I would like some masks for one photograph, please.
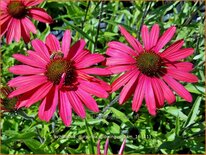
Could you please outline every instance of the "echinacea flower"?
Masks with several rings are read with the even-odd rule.
[[[169,104],[171,104],[176,101],[175,96],[172,90],[173,90],[181,97],[190,103],[192,100],[192,95],[177,81],[190,82],[197,82],[198,78],[194,74],[189,73],[193,68],[193,64],[189,62],[185,62],[181,61],[183,59],[193,54],[194,50],[191,48],[181,48],[184,43],[183,39],[177,41],[168,47],[163,49],[163,48],[171,39],[175,33],[176,27],[172,26],[163,33],[161,37],[159,34],[160,32],[159,27],[156,23],[152,28],[150,32],[145,24],[141,30],[141,35],[144,46],[141,45],[140,42],[131,35],[121,26],[119,26],[121,33],[129,43],[131,47],[119,42],[115,41],[108,43],[109,48],[107,49],[106,54],[110,56],[107,60],[106,64],[113,73],[124,73],[112,83],[112,92],[117,90],[123,86],[123,88],[120,94],[119,103],[122,104],[134,93],[132,104],[132,109],[137,112],[140,108],[144,98],[148,110],[151,115],[156,115],[156,108],[164,107],[164,103],[165,99]]]
[[[30,32],[34,33],[35,34],[37,32],[35,27],[31,20],[30,19],[32,18],[41,22],[47,23],[51,23],[52,22],[52,18],[48,15],[44,9],[40,8],[33,7],[43,2],[43,0],[1,0],[0,3],[0,26],[1,28],[0,33],[0,37],[2,37],[6,32],[6,40],[7,44],[11,43],[13,39],[18,42],[22,36],[25,42],[29,42],[30,40]]]
[[[125,138],[122,143],[122,144],[118,153],[118,155],[122,155],[125,147],[126,142],[126,138]],[[107,155],[108,150],[109,146],[109,139],[108,137],[105,143],[104,150],[104,155]],[[100,146],[100,140],[98,140],[97,145],[97,155],[101,155]]]
[[[65,125],[69,126],[72,120],[72,108],[81,118],[85,118],[86,113],[83,104],[84,104],[91,110],[95,112],[99,111],[96,101],[92,98],[91,94],[102,98],[107,98],[110,87],[107,83],[88,74],[101,75],[107,75],[112,72],[102,68],[92,67],[90,66],[97,64],[105,59],[101,54],[91,54],[89,50],[84,49],[86,42],[82,39],[77,42],[70,48],[71,38],[70,32],[68,29],[64,34],[62,41],[62,47],[54,35],[50,34],[46,37],[45,43],[40,40],[36,39],[31,42],[34,51],[28,49],[28,57],[21,54],[14,54],[13,57],[24,64],[20,65],[16,65],[9,68],[9,71],[15,74],[19,74],[20,76],[14,78],[8,82],[9,86],[17,88],[8,97],[12,97],[20,95],[17,108],[25,107],[29,107],[38,101],[42,100],[41,104],[39,108],[38,115],[41,120],[49,121],[54,113],[58,104],[59,114]]]

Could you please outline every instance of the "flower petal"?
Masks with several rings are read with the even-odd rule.
[[[160,38],[157,43],[154,49],[155,52],[159,52],[171,39],[175,33],[176,31],[176,27],[174,26],[170,26],[172,27],[168,28]]]
[[[136,64],[136,63],[135,59],[129,56],[130,57],[116,57],[118,58],[110,57],[112,58],[107,58],[106,65],[109,66],[113,66],[118,65],[129,64],[127,65],[132,64]]]
[[[136,38],[135,38],[127,32],[125,28],[119,25],[119,29],[120,29],[122,36],[123,34],[126,39],[130,44],[133,48],[135,50],[140,53],[144,50],[142,46]]]
[[[104,155],[107,155],[109,144],[109,138],[107,138],[104,146]]]
[[[32,20],[30,20],[26,17],[24,18],[23,19],[22,17],[21,22],[26,28],[28,30],[35,34],[37,33],[37,31],[35,25],[30,21]]]
[[[43,2],[45,0],[29,0],[27,1],[23,1],[26,6],[29,7],[37,5]]]
[[[58,89],[57,87],[53,87],[46,97],[45,97],[43,101],[39,107],[38,115],[41,120],[44,120],[48,122],[51,119],[53,115],[56,110],[56,109],[58,102]]]
[[[16,65],[11,67],[10,66],[9,70],[11,73],[16,74],[24,75],[39,74],[44,73],[45,71],[44,69],[36,68],[30,66],[24,65]]]
[[[66,58],[70,49],[71,39],[71,34],[70,30],[66,30],[64,33],[62,41],[62,51],[64,54],[64,58]]]
[[[134,65],[120,65],[116,66],[110,66],[106,68],[109,70],[114,74],[116,74],[124,72],[135,69],[137,67]]]
[[[52,23],[52,19],[51,16],[49,16],[45,10],[41,8],[31,8],[29,9],[28,10],[28,14],[31,18],[35,18],[34,19],[44,23]]]
[[[151,82],[152,86],[156,99],[156,104],[158,108],[162,108],[164,105],[164,98],[163,91],[157,80],[157,78],[151,78]]]
[[[164,76],[163,77],[164,80],[176,93],[187,101],[190,102],[192,102],[192,97],[191,95],[182,85],[172,78],[166,75]]]
[[[141,34],[144,45],[145,50],[148,51],[149,51],[150,47],[151,48],[150,44],[150,40],[149,31],[146,25],[143,25],[141,30]]]
[[[154,48],[158,40],[160,31],[159,26],[158,24],[154,24],[152,27],[151,31],[150,32],[150,47],[152,50],[153,46]]]
[[[105,75],[111,75],[112,74],[108,69],[104,68],[96,68],[92,67],[94,68],[87,68],[79,70],[87,74],[102,75],[102,76]]]
[[[82,118],[85,118],[86,116],[85,109],[84,111],[84,106],[83,106],[81,101],[77,95],[76,95],[75,91],[69,91],[67,92],[68,98],[68,99],[72,107],[72,108],[77,114],[78,115]]]
[[[81,100],[87,107],[88,108],[92,111],[97,112],[99,112],[99,110],[98,106],[96,102],[91,96],[92,95],[90,95],[86,92],[80,88],[78,88],[75,92]]]
[[[50,53],[54,52],[61,51],[60,44],[58,40],[54,35],[50,33],[46,38],[46,42],[45,42],[47,46],[49,49]]]
[[[60,91],[60,95],[59,100],[60,100],[59,107],[59,114],[63,122],[66,126],[70,126],[70,125],[72,121],[72,111],[70,103],[67,96],[67,93],[65,92]]]
[[[169,68],[167,69],[175,69],[186,72],[189,72],[193,70],[193,64],[189,62],[173,62],[171,63],[173,64],[169,63],[165,65]]]

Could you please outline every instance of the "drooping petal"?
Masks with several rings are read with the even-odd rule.
[[[141,107],[145,92],[145,77],[144,75],[140,75],[137,85],[135,90],[134,95],[132,102],[132,110],[136,112],[138,112],[140,108]]]
[[[122,104],[127,101],[132,94],[135,90],[136,86],[136,81],[137,83],[138,77],[140,72],[137,70],[136,71],[133,76],[126,85],[125,85],[120,94],[119,103]]]
[[[95,83],[87,81],[81,80],[80,83],[79,87],[90,94],[94,95],[101,98],[107,98],[108,96],[108,94],[102,87]]]
[[[121,52],[126,53],[133,56],[137,56],[137,52],[136,52],[128,46],[120,42],[114,41],[112,41],[108,43],[109,48],[119,50]]]
[[[80,88],[78,88],[75,92],[81,100],[87,107],[88,108],[93,111],[95,112],[99,112],[99,110],[98,106],[96,102],[91,96],[92,95],[90,95],[86,92]]]
[[[126,137],[123,141],[123,142],[120,149],[118,153],[118,155],[122,155],[126,144]]]
[[[100,148],[100,138],[97,143],[97,155],[101,155]]]
[[[16,74],[24,75],[39,74],[44,73],[45,71],[44,69],[31,67],[32,66],[22,65],[16,65],[11,67],[10,66],[9,70],[11,73]]]
[[[23,38],[23,39],[27,44],[30,40],[30,34],[29,30],[26,26],[26,25],[21,22],[21,34]]]
[[[162,90],[163,94],[164,97],[168,103],[169,104],[170,104],[174,103],[176,99],[174,95],[174,94],[170,89],[165,83],[164,81],[160,79],[156,79],[156,81],[163,91]]]
[[[20,20],[15,20],[15,27],[14,38],[16,42],[19,42],[21,37],[21,25]]]
[[[60,44],[58,40],[53,34],[49,34],[46,38],[46,42],[45,40],[47,47],[48,47],[50,52],[52,53],[53,52],[61,51]]]
[[[143,25],[141,30],[141,34],[144,45],[145,50],[147,51],[151,48],[150,44],[150,40],[149,31],[146,25]]]
[[[160,38],[157,43],[154,49],[155,52],[159,52],[171,39],[175,33],[176,31],[176,27],[172,26],[166,30]]]
[[[60,100],[59,105],[59,114],[62,120],[66,126],[70,126],[70,125],[72,121],[72,109],[70,103],[68,99],[67,93],[65,92],[60,91],[60,95],[59,100]]]
[[[23,1],[26,7],[27,6],[28,7],[35,6],[43,2],[45,0],[30,0],[26,1]]]
[[[46,83],[41,86],[40,87],[37,91],[35,91],[33,95],[32,95],[28,101],[28,104],[27,102],[26,107],[30,107],[31,105],[44,98],[49,92],[53,86],[53,83],[49,82]]]
[[[163,77],[164,80],[176,93],[187,101],[190,102],[192,102],[192,97],[191,95],[182,85],[172,78],[166,75],[164,76]]]
[[[160,31],[159,26],[158,24],[154,24],[152,27],[151,31],[150,32],[150,48],[151,50],[154,46],[155,47],[156,44],[158,40]]]
[[[85,109],[84,111],[84,106],[83,106],[81,101],[77,95],[76,95],[75,91],[69,91],[67,92],[68,98],[68,99],[72,107],[72,108],[77,114],[78,115],[82,118],[85,118],[86,116]]]
[[[26,17],[24,18],[23,19],[22,17],[21,22],[26,28],[28,30],[35,34],[37,33],[36,27],[35,26],[31,21],[31,20]]]
[[[7,44],[10,44],[12,41],[14,37],[15,31],[15,20],[17,19],[13,18],[12,17],[10,24],[9,26],[8,24],[8,30],[6,36],[6,40]]]
[[[0,37],[1,37],[6,33],[10,24],[12,20],[11,19],[12,17],[7,14],[5,15],[1,15],[0,19],[1,17],[3,18],[1,19],[0,20],[0,28],[1,26]]]
[[[45,10],[41,8],[31,8],[29,9],[28,10],[28,14],[30,17],[35,19],[36,20],[40,21],[41,22],[48,23],[52,23],[52,19],[51,16],[49,16]]]
[[[137,70],[131,70],[133,71],[129,71],[118,78],[112,83],[111,88],[112,86],[112,91],[110,92],[114,92],[124,85],[135,75],[136,71]]]
[[[66,30],[64,33],[62,41],[62,51],[64,54],[64,58],[66,58],[70,49],[71,38],[71,34],[70,30]]]
[[[122,36],[123,34],[126,39],[130,44],[133,48],[135,50],[140,53],[143,51],[143,47],[142,46],[139,42],[138,40],[128,33],[124,27],[120,26],[119,27],[119,28],[121,32]]]
[[[146,77],[145,80],[145,91],[146,89],[145,94],[145,99],[147,108],[150,114],[154,116],[156,115],[156,103],[153,89],[152,88],[151,79],[148,77]]]
[[[157,83],[157,78],[151,78],[152,81],[151,82],[154,93],[157,100],[156,103],[158,104],[155,104],[159,107],[157,108],[160,108],[164,106],[164,97],[163,93],[164,89],[163,91],[162,89],[158,82]]]
[[[185,82],[187,82],[194,83],[198,81],[198,78],[194,75],[190,73],[182,71],[175,69],[167,69],[167,75],[168,75],[174,78],[175,79]]]
[[[177,41],[171,45],[161,53],[160,52],[161,57],[171,57],[168,55],[171,55],[175,52],[179,50],[183,45],[184,44],[184,40],[182,39]]]
[[[44,99],[39,107],[38,115],[41,120],[44,120],[48,122],[52,117],[54,113],[56,110],[56,109],[58,102],[58,89],[57,87],[53,87],[46,97]]]
[[[194,53],[194,49],[192,48],[184,48],[186,49],[181,49],[175,52],[171,53],[171,54],[166,56],[165,58],[170,61],[178,61],[187,57],[193,54]]]

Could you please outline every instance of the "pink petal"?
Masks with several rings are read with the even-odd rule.
[[[151,82],[155,96],[157,100],[156,103],[158,108],[160,108],[164,106],[164,98],[163,91],[165,90],[162,90],[161,85],[160,87],[158,80],[157,82],[157,78],[151,78],[152,81]]]
[[[134,93],[134,96],[132,102],[132,110],[136,112],[138,112],[142,104],[143,98],[144,98],[145,88],[145,77],[144,75],[140,75],[138,83],[136,87],[136,89]]]
[[[94,77],[94,81],[101,86],[104,90],[109,91],[111,91],[111,86],[107,83],[102,80],[95,78]]]
[[[116,51],[119,51],[123,53],[126,53],[133,56],[137,56],[138,54],[132,49],[128,46],[120,42],[114,41],[112,41],[108,43],[109,48],[114,49],[116,49]]]
[[[109,66],[120,65],[127,64],[125,65],[129,64],[127,65],[132,64],[136,64],[136,60],[134,58],[130,57],[120,57],[122,58],[118,57],[116,58],[112,57],[111,58],[107,58],[106,65]]]
[[[87,68],[79,70],[87,74],[102,75],[111,75],[112,74],[108,69],[102,68]]]
[[[85,40],[82,39],[78,41],[70,48],[67,58],[67,59],[71,59],[75,61],[77,61],[75,60],[79,58],[77,57],[81,54],[80,53],[84,51],[84,48],[86,44]]]
[[[175,52],[179,50],[183,45],[184,44],[184,40],[182,39],[177,41],[171,45],[165,50],[161,53],[159,54],[163,57],[171,57],[168,55],[171,55]]]
[[[17,60],[23,63],[31,66],[40,68],[45,69],[45,65],[40,64],[42,63],[38,63],[34,61],[32,60],[34,59],[32,59],[27,56],[25,56],[21,54],[14,54],[13,57]]]
[[[8,29],[9,26],[12,20],[12,17],[7,14],[5,15],[1,15],[0,17],[4,17],[1,19],[0,20],[0,28],[1,26],[0,37],[1,37],[5,34]]]
[[[162,90],[164,98],[167,100],[168,104],[173,104],[171,103],[175,102],[176,99],[173,93],[170,89],[165,83],[164,81],[160,79],[156,79],[156,81],[163,91]]]
[[[129,71],[118,78],[113,82],[111,86],[112,86],[112,91],[110,92],[114,92],[124,85],[135,75],[136,71],[137,70],[131,70],[133,71]]]
[[[147,108],[150,114],[154,116],[156,115],[156,103],[154,94],[151,83],[151,79],[147,77],[145,79],[145,99]]]
[[[21,34],[23,38],[23,39],[27,44],[30,40],[30,34],[29,30],[26,26],[26,25],[21,22]]]
[[[47,48],[44,43],[40,40],[36,39],[33,39],[35,40],[31,40],[33,41],[31,42],[34,49],[39,55],[40,56],[47,62],[50,62],[50,57],[49,52]]]
[[[138,68],[134,65],[121,65],[117,66],[110,66],[106,68],[109,70],[114,74],[116,74],[124,72],[135,69],[136,68]]]
[[[159,26],[158,24],[154,24],[150,32],[150,47],[151,49],[156,46],[156,44],[158,40],[160,31]]]
[[[43,58],[41,57],[43,56],[39,55],[39,53],[29,50],[27,51],[29,55],[30,56],[26,56],[30,59],[31,59],[37,64],[42,66],[42,68],[46,68],[47,63],[48,65],[48,61],[47,61]]]
[[[79,87],[90,94],[94,95],[101,98],[107,98],[108,96],[108,94],[102,87],[97,84],[92,82],[86,81],[81,80],[80,83]]]
[[[168,69],[172,68],[170,69],[175,69],[186,72],[189,72],[193,70],[193,64],[189,62],[174,62],[171,64],[169,63],[165,65],[169,68]]]
[[[125,52],[117,49],[112,48],[108,48],[106,51],[106,53],[108,56],[115,57],[131,57],[131,55],[129,55]]]
[[[9,70],[11,73],[16,74],[24,75],[39,74],[43,73],[46,71],[44,69],[36,68],[25,65],[17,65],[10,67]]]
[[[35,18],[34,19],[44,23],[52,23],[52,19],[51,16],[49,16],[45,10],[41,8],[31,8],[29,9],[28,10],[28,14],[31,18]]]
[[[54,35],[50,33],[46,38],[46,42],[45,42],[47,46],[49,49],[50,53],[54,52],[61,51],[60,44],[58,40]]]
[[[22,17],[21,22],[27,29],[28,30],[35,34],[37,33],[37,31],[35,25],[30,21],[32,20],[30,20],[26,17],[24,18],[23,19]]]
[[[144,45],[145,50],[148,51],[149,51],[150,47],[151,48],[150,44],[150,40],[149,31],[146,25],[143,25],[141,30],[141,34]]]
[[[184,48],[186,49],[181,49],[175,52],[174,52],[171,54],[165,57],[167,60],[172,61],[178,61],[187,57],[193,54],[194,53],[194,49],[192,48]]]
[[[186,82],[190,82],[193,83],[198,82],[198,80],[197,76],[194,75],[190,73],[182,71],[175,69],[167,69],[167,75],[168,75],[174,78],[175,79]]]
[[[86,56],[84,57],[86,58],[82,59],[82,61],[76,64],[75,65],[75,66],[77,69],[89,67],[103,61],[105,59],[102,55],[98,54],[90,54]]]
[[[70,49],[71,38],[71,34],[70,30],[66,30],[64,33],[62,41],[62,51],[64,54],[64,58],[66,58]]]
[[[26,84],[28,85],[34,83],[35,80],[35,83],[41,83],[43,81],[47,81],[47,77],[42,75],[33,75],[31,76],[19,76],[12,79],[8,82],[8,85],[11,87],[21,87],[21,86]]]
[[[109,139],[108,137],[104,146],[104,155],[107,155],[109,144]]]
[[[56,109],[58,102],[58,89],[57,87],[53,87],[46,97],[45,98],[39,107],[38,115],[41,120],[44,120],[48,122],[52,117],[54,113],[56,110]]]
[[[9,98],[11,98],[18,95],[22,94],[35,88],[47,82],[47,80],[42,81],[44,80],[40,81],[41,82],[37,81],[39,82],[34,81],[28,84],[21,85],[21,86],[12,92],[9,96]]]
[[[15,27],[14,38],[16,42],[19,42],[21,37],[21,25],[20,20],[15,20]]]
[[[137,83],[136,83],[138,79],[139,73],[140,73],[137,69],[133,76],[129,81],[123,88],[120,94],[119,103],[122,104],[127,101],[134,91],[136,87]]]
[[[191,95],[182,85],[172,78],[166,75],[164,76],[163,77],[164,80],[176,93],[187,101],[190,102],[192,102],[192,97]]]
[[[26,107],[30,107],[30,106],[38,101],[39,101],[45,97],[49,92],[53,86],[53,83],[49,82],[46,83],[39,87],[40,88],[36,91],[35,92],[30,98],[27,103],[26,106]]]
[[[76,57],[74,61],[76,62],[74,63],[80,63],[78,62],[82,61],[82,59],[83,59],[88,55],[90,55],[90,51],[83,49],[80,53],[79,51],[78,57]]]
[[[96,102],[91,96],[92,95],[90,95],[86,92],[83,90],[79,88],[75,91],[75,92],[81,100],[87,107],[88,108],[93,111],[95,112],[99,112],[99,110],[98,106]]]
[[[6,1],[2,0],[0,2],[0,10],[6,10],[7,8],[8,3]]]
[[[78,115],[82,118],[85,118],[86,116],[85,109],[84,111],[84,106],[83,106],[81,101],[74,91],[68,91],[67,93],[69,101],[72,107],[72,108],[77,114]]]
[[[123,141],[123,142],[120,149],[118,153],[118,155],[122,155],[126,144],[126,137]]]
[[[37,5],[43,2],[45,0],[26,0],[28,1],[23,1],[25,5],[25,6],[29,7]]]
[[[66,92],[64,92],[60,91],[60,95],[59,100],[60,100],[59,109],[59,114],[62,120],[66,126],[70,126],[70,125],[72,121],[72,111],[70,103],[67,96]]]
[[[122,36],[123,34],[126,39],[130,44],[133,48],[135,50],[140,53],[144,50],[142,47],[142,46],[136,38],[135,38],[127,32],[125,28],[119,25],[119,29],[120,29]]]
[[[16,21],[15,23],[16,19],[14,18],[12,18],[10,24],[9,26],[8,24],[8,32],[7,30],[6,40],[7,44],[10,44],[12,41],[14,37],[15,32],[16,28],[15,30],[15,25]]]
[[[155,52],[159,52],[171,39],[175,33],[176,31],[176,27],[174,26],[170,26],[172,27],[168,28],[160,38],[157,43],[154,49]]]

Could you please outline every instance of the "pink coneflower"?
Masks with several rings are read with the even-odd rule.
[[[22,36],[25,42],[29,42],[30,40],[30,32],[35,33],[37,32],[35,27],[33,23],[31,22],[30,18],[32,18],[41,22],[47,23],[51,23],[52,22],[52,18],[46,13],[44,9],[40,8],[33,8],[33,6],[37,5],[43,2],[43,0],[1,0],[0,3],[0,26],[1,28],[0,33],[0,37],[2,37],[6,32],[6,40],[7,44],[11,43],[13,39],[18,42]]]
[[[125,138],[122,143],[122,144],[118,153],[118,155],[122,155],[126,144],[126,138]],[[104,155],[107,155],[109,146],[109,138],[107,138],[107,139],[104,146]],[[101,155],[100,146],[100,140],[98,140],[97,145],[97,155]]]
[[[186,48],[180,49],[184,43],[183,39],[177,41],[165,49],[162,48],[171,40],[176,30],[176,27],[172,26],[164,32],[162,36],[159,36],[159,27],[156,23],[152,28],[150,33],[146,25],[143,25],[141,32],[142,39],[144,46],[143,48],[139,41],[132,36],[121,26],[119,26],[121,33],[126,39],[128,41],[132,48],[124,44],[119,42],[113,41],[108,44],[109,47],[105,53],[111,57],[107,59],[107,64],[110,70],[114,73],[119,73],[126,72],[122,75],[112,83],[112,92],[117,91],[120,87],[124,86],[120,94],[119,103],[122,104],[134,93],[132,104],[132,109],[137,112],[141,106],[144,98],[149,112],[152,116],[156,114],[156,108],[164,107],[164,99],[171,105],[175,101],[175,97],[172,89],[181,97],[190,102],[192,101],[192,96],[177,80],[185,82],[197,82],[198,78],[194,75],[188,72],[192,71],[193,67],[192,63],[180,61],[185,58],[192,54],[195,51],[191,48]]]
[[[17,65],[9,68],[9,71],[15,74],[21,75],[13,79],[8,82],[9,86],[18,88],[10,94],[9,97],[20,95],[20,101],[16,108],[29,107],[38,101],[43,100],[39,108],[38,114],[40,119],[47,121],[50,120],[58,104],[59,114],[65,125],[69,126],[72,120],[72,108],[81,118],[85,118],[85,111],[82,102],[91,110],[95,112],[99,111],[98,107],[95,100],[90,96],[93,95],[103,98],[107,98],[110,87],[107,83],[88,74],[107,75],[111,73],[111,72],[105,69],[92,67],[90,66],[97,64],[105,59],[101,54],[91,54],[88,50],[84,49],[86,43],[83,39],[76,42],[70,49],[70,44],[71,40],[70,31],[67,30],[64,34],[62,41],[62,45],[60,48],[60,43],[54,35],[50,34],[46,37],[46,44],[40,40],[36,39],[31,42],[34,51],[28,50],[28,57],[20,54],[14,54],[13,57],[25,64],[21,65]]]

